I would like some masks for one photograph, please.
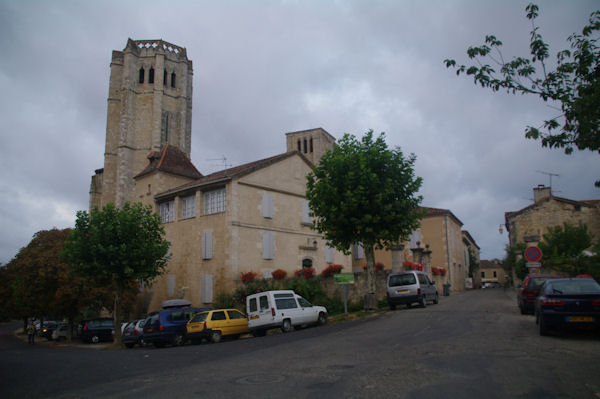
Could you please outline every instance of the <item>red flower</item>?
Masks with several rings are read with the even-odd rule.
[[[295,271],[295,276],[299,277],[303,277],[306,279],[308,279],[314,277],[315,273],[315,269],[313,267],[309,267],[307,268],[303,268]]]
[[[255,281],[256,277],[257,277],[257,273],[251,271],[249,272],[241,273],[241,279],[244,284],[248,284],[254,281]]]
[[[281,269],[277,269],[271,273],[273,278],[276,280],[280,280],[284,279],[287,275],[287,273],[286,271]]]
[[[330,277],[336,274],[340,273],[343,268],[343,266],[338,264],[331,264],[320,273],[324,277]]]

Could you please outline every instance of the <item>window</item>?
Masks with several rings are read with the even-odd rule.
[[[161,222],[164,223],[172,222],[174,219],[174,201],[172,200],[170,201],[161,203],[160,206],[160,212]]]
[[[306,258],[302,260],[302,268],[308,268],[312,267],[313,263],[312,259],[308,258]]]
[[[202,258],[205,259],[212,259],[213,257],[213,233],[212,231],[208,231],[203,233],[202,244]]]
[[[226,208],[226,193],[225,188],[215,190],[211,191],[204,192],[204,214],[207,215],[216,213],[225,212]]]
[[[251,298],[249,302],[249,310],[250,312],[254,312],[257,311],[257,302],[256,298]]]
[[[301,297],[299,297],[298,300],[300,306],[303,307],[311,307],[313,306],[310,302],[305,299]]]
[[[313,153],[313,139],[311,136],[310,141],[310,153]]]
[[[174,72],[172,73],[171,74],[171,87],[174,88],[176,87],[176,76]]]
[[[353,249],[354,259],[360,259],[364,258],[364,250],[361,244],[359,243],[353,245]]]
[[[263,232],[262,235],[262,255],[263,259],[269,260],[274,258],[274,237],[272,232]]]
[[[262,216],[265,218],[273,218],[273,198],[272,194],[264,192],[262,198]]]
[[[288,309],[293,309],[298,308],[298,306],[295,299],[293,298],[281,298],[279,299],[275,299],[275,301],[277,309],[281,310]]]
[[[304,153],[307,153],[307,142],[306,137],[303,141]]]
[[[181,210],[181,217],[185,219],[186,218],[190,218],[195,217],[195,195],[191,195],[189,196],[183,197],[181,200],[182,209]]]
[[[139,76],[138,83],[143,84],[144,82],[144,69],[142,66],[139,71]]]
[[[242,319],[247,318],[242,313],[236,310],[231,310],[227,311],[228,318],[233,320],[236,319]],[[255,301],[254,303],[256,303]]]
[[[297,141],[297,148],[298,152],[301,152],[301,141],[299,138]]]
[[[170,113],[166,111],[162,111],[161,141],[161,145],[167,144],[168,142],[169,126]]]
[[[149,71],[148,79],[148,83],[153,84],[154,82],[154,69],[152,66]]]
[[[168,76],[166,69],[163,72],[163,86],[167,86],[167,82]]]
[[[485,278],[485,271],[482,271],[481,273],[481,277],[484,278]]]
[[[497,276],[497,272],[495,271],[493,271],[493,277],[496,278]]]
[[[214,311],[211,317],[211,320],[226,320],[225,312],[223,311],[216,311],[215,313]]]
[[[302,224],[312,225],[313,223],[312,216],[311,218],[310,212],[309,201],[307,200],[303,200],[302,207]]]
[[[260,309],[263,310],[269,309],[268,299],[269,298],[265,295],[259,297]]]

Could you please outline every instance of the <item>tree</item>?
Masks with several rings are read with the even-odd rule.
[[[148,206],[144,207],[141,203],[132,204],[126,203],[121,210],[109,203],[101,210],[95,208],[90,212],[78,211],[74,230],[70,233],[63,255],[77,274],[92,280],[102,287],[112,288],[114,293],[115,342],[121,344],[121,332],[120,327],[123,295],[131,287],[143,282],[149,284],[158,276],[164,272],[168,259],[167,253],[170,245],[163,237],[164,233],[159,216]]]
[[[526,263],[523,253],[526,247],[526,243],[517,243],[515,246],[506,246],[506,256],[502,263],[504,269],[508,275],[512,276],[512,271],[514,270],[516,277],[522,280],[526,277],[529,272]]]
[[[419,225],[423,212],[419,205],[423,198],[416,195],[422,183],[422,178],[415,177],[413,168],[416,158],[414,154],[405,158],[400,148],[389,149],[385,141],[385,132],[374,140],[372,129],[359,140],[351,135],[345,134],[333,151],[328,151],[307,177],[307,190],[306,194],[314,221],[314,228],[335,248],[347,254],[354,243],[361,243],[364,249],[367,261],[367,285],[370,296],[366,298],[366,307],[372,307],[371,299],[375,292],[374,249],[389,248],[400,242],[407,240],[409,236]]]
[[[532,27],[529,43],[531,58],[515,57],[506,63],[501,50],[502,42],[492,35],[485,36],[485,44],[478,47],[469,47],[467,51],[468,56],[475,64],[457,66],[456,61],[452,59],[445,59],[446,67],[456,68],[457,75],[464,73],[473,77],[475,83],[493,91],[504,90],[510,93],[532,94],[538,96],[545,102],[550,101],[560,103],[560,115],[545,121],[540,127],[527,126],[525,136],[530,139],[541,139],[542,147],[563,148],[566,154],[571,154],[575,148],[582,150],[600,151],[600,49],[597,44],[600,27],[600,11],[591,12],[588,24],[583,29],[581,34],[573,34],[567,38],[571,48],[557,52],[556,58],[556,69],[551,71],[547,66],[549,55],[549,46],[543,39],[535,22],[539,9],[537,5],[530,3],[526,8],[526,16],[531,21]],[[594,184],[600,187],[600,180]],[[490,66],[489,61],[495,66]]]
[[[473,278],[475,273],[479,270],[480,264],[478,257],[476,255],[474,250],[470,247],[468,248],[469,264],[469,272],[468,270],[469,277]]]
[[[544,266],[555,270],[569,276],[575,276],[579,274],[589,274],[593,276],[597,279],[600,278],[600,258],[597,251],[599,245],[597,244],[595,249],[596,253],[593,255],[586,254],[584,251],[592,248],[593,237],[585,224],[574,225],[569,223],[565,223],[561,226],[555,226],[548,228],[548,233],[544,234],[539,246],[543,253],[543,262]]]

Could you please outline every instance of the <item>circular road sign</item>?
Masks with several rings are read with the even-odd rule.
[[[524,255],[527,261],[532,262],[538,262],[541,260],[542,256],[542,252],[539,247],[535,246],[531,246],[527,248],[526,248],[524,252]]]

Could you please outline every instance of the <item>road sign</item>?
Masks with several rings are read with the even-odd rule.
[[[541,267],[541,263],[539,262],[526,262],[526,266],[529,268],[539,268]]]
[[[333,275],[334,279],[335,284],[354,284],[354,274],[352,273],[339,273]]]
[[[524,252],[524,255],[527,261],[535,263],[535,262],[539,262],[542,258],[542,252],[539,247],[535,246],[531,246],[527,248],[526,248]]]

